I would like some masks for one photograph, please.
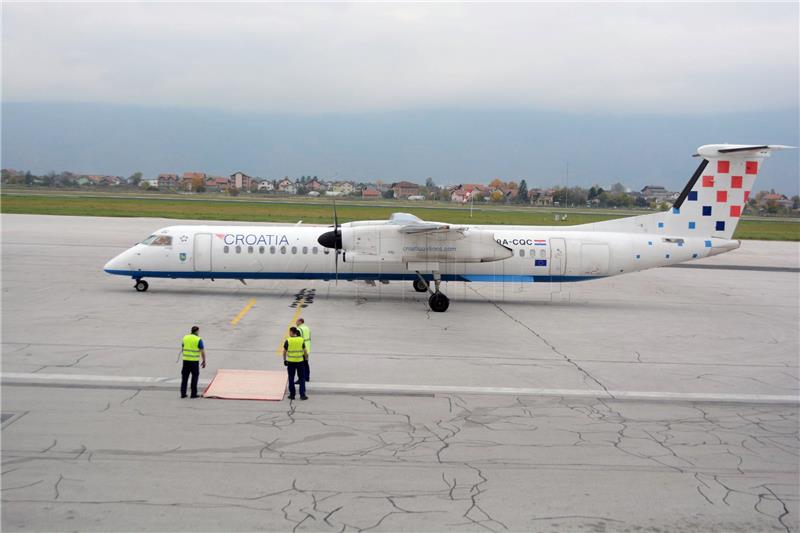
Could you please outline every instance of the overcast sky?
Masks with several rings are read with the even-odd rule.
[[[749,4],[735,3],[505,4],[395,4],[391,3],[327,4],[240,4],[164,3],[18,4],[2,3],[2,84],[4,101],[73,101],[215,108],[219,110],[306,113],[343,113],[414,109],[526,109],[602,113],[689,113],[794,109],[798,107],[798,2]]]

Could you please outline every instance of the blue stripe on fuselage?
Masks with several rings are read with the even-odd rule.
[[[231,279],[284,279],[313,280],[333,280],[337,275],[333,272],[324,273],[316,272],[215,272],[147,271],[113,270],[108,269],[104,272],[115,275],[129,276],[135,279],[144,278]],[[539,275],[510,275],[476,274],[463,275],[457,274],[442,274],[441,279],[445,281],[480,282],[521,282],[525,283],[540,282],[575,282],[601,278],[605,276],[561,276]],[[415,273],[350,273],[340,272],[337,278],[341,280],[365,280],[412,281],[419,278]],[[432,280],[433,276],[429,274],[422,274],[425,279]]]

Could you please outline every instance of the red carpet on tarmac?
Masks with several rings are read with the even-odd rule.
[[[287,384],[287,373],[283,371],[267,371],[247,370],[219,369],[217,373],[203,394],[207,398],[253,400],[264,400],[279,401],[283,399]]]

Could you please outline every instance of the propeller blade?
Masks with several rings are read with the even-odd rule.
[[[338,265],[339,255],[341,247],[341,233],[339,229],[338,218],[337,213],[335,195],[333,199],[334,228],[335,246],[335,285],[339,286],[338,285]]]
[[[334,224],[334,231],[338,233],[338,226],[339,228],[338,222],[336,206],[335,195],[333,198],[333,204]]]

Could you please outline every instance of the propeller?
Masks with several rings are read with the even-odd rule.
[[[318,243],[322,246],[336,250],[335,251],[335,280],[338,285],[338,262],[339,254],[342,249],[342,237],[337,215],[335,197],[333,203],[334,230],[322,234],[318,239]]]

